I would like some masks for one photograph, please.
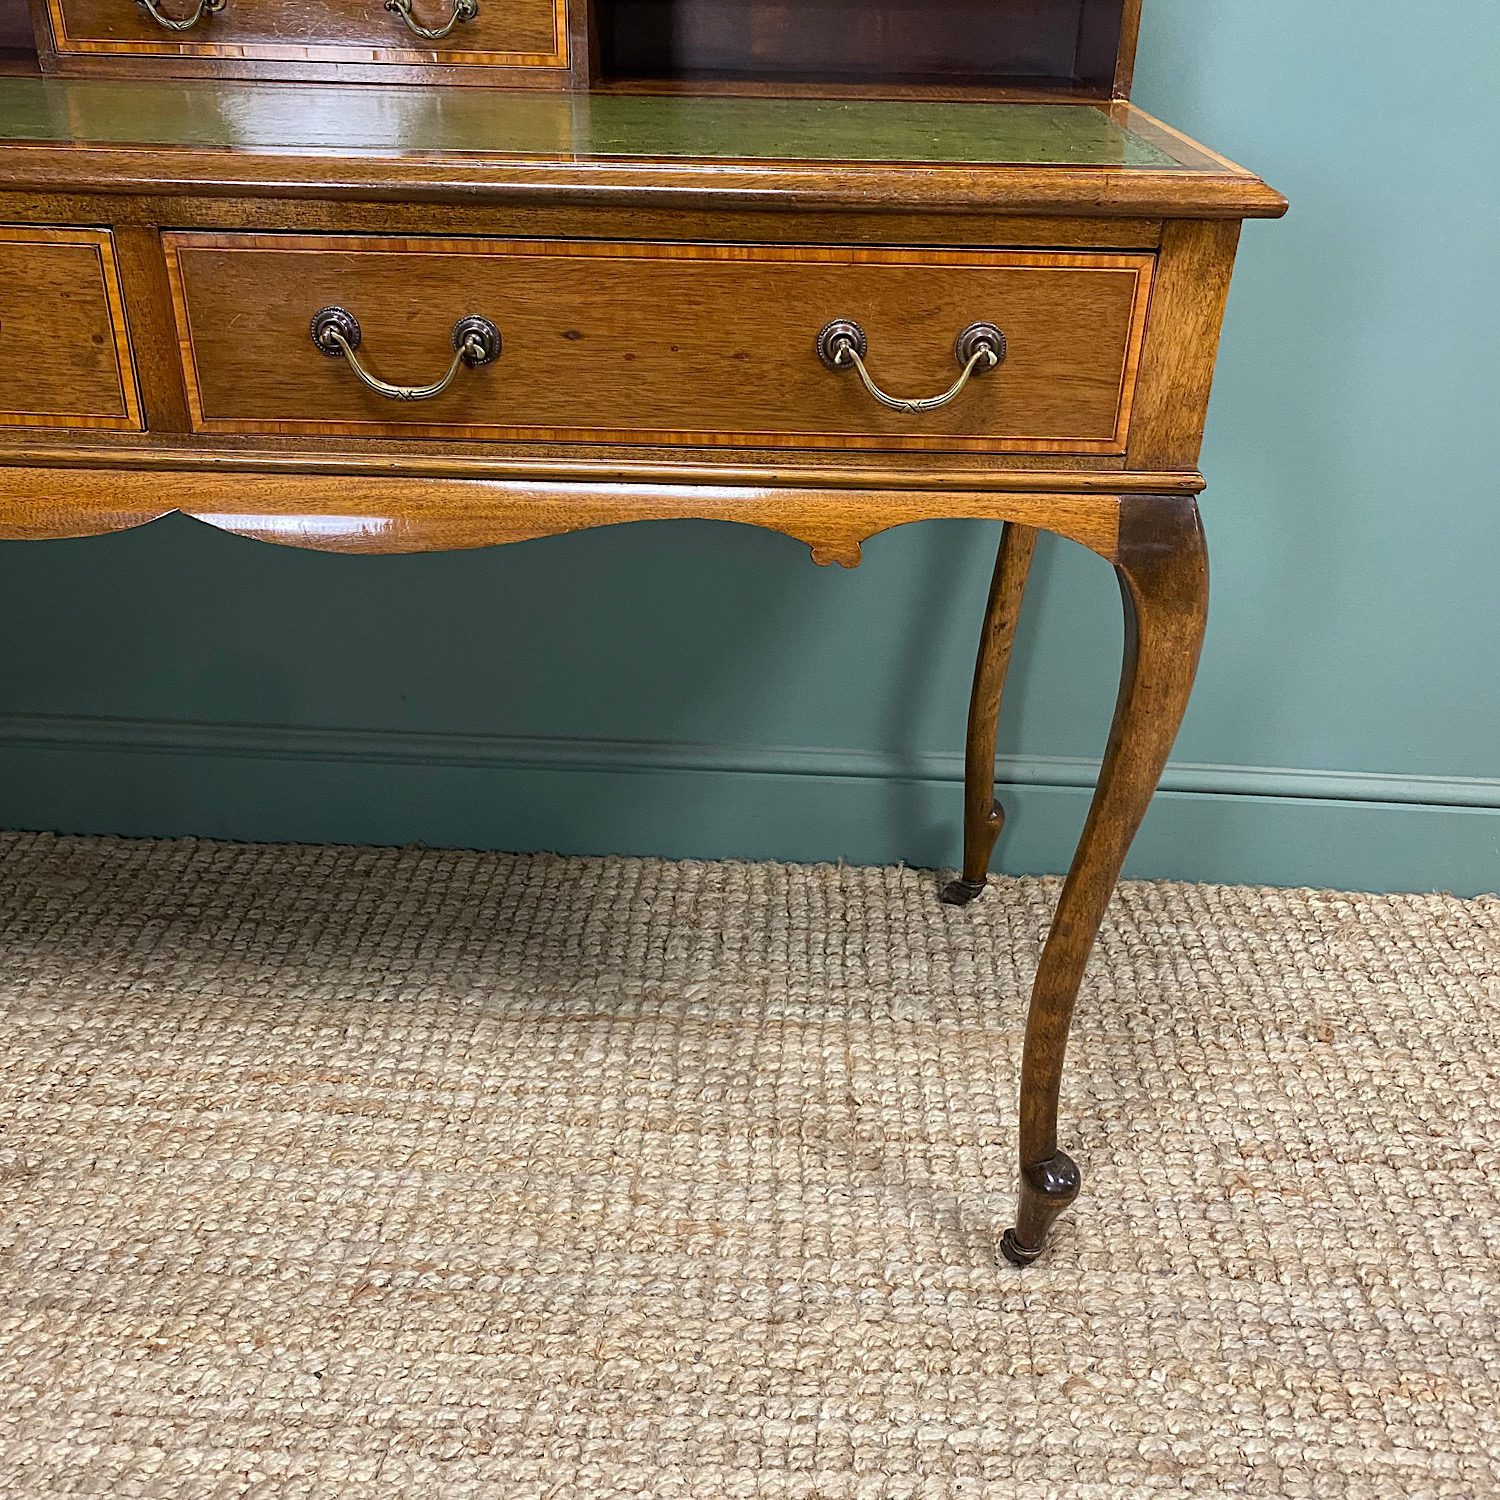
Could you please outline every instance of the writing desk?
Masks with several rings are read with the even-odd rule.
[[[483,546],[633,520],[693,517],[750,522],[803,540],[817,563],[856,566],[866,537],[926,517],[975,517],[1005,522],[980,640],[967,743],[963,873],[942,895],[959,904],[980,893],[1003,814],[994,799],[996,717],[1037,532],[1063,535],[1110,560],[1120,579],[1127,628],[1121,688],[1097,790],[1035,979],[1021,1076],[1019,1216],[1001,1243],[1013,1263],[1033,1261],[1081,1178],[1057,1139],[1058,1094],[1069,1022],[1091,944],[1187,704],[1204,628],[1208,581],[1196,470],[1220,326],[1242,219],[1280,215],[1286,203],[1261,181],[1125,104],[586,93],[195,80],[10,78],[0,91],[0,540],[116,532],[179,511],[241,536],[338,552],[400,552]]]

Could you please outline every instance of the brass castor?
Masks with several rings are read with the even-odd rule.
[[[976,881],[962,878],[956,878],[949,881],[941,888],[940,899],[945,904],[960,906],[967,905],[981,895],[986,888],[986,881],[981,879]]]
[[[1001,1252],[1010,1263],[1019,1267],[1029,1266],[1042,1254],[1049,1229],[1056,1218],[1078,1197],[1081,1186],[1081,1173],[1076,1163],[1064,1152],[1058,1151],[1050,1159],[1021,1169],[1017,1225],[1006,1230],[1001,1240]]]

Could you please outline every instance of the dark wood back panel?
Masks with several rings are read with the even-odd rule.
[[[0,0],[0,53],[34,51],[33,30],[25,0]]]
[[[598,54],[596,72],[604,80],[711,81],[865,84],[890,88],[906,85],[1025,87],[1111,97],[1121,74],[1122,51],[1132,53],[1141,0],[595,0]]]

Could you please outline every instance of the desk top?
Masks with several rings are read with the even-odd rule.
[[[0,81],[0,140],[58,143],[221,147],[247,151],[478,153],[507,157],[751,159],[832,162],[895,162],[1212,170],[1219,165],[1187,142],[1144,127],[1140,111],[1122,111],[1119,118],[1093,105],[584,94],[422,86],[391,87],[261,83],[61,81],[30,78]]]
[[[152,186],[255,187],[285,181],[275,162],[293,162],[292,177],[337,192],[383,181],[394,190],[502,188],[507,184],[692,189],[720,194],[814,188],[822,201],[949,202],[975,207],[1048,206],[1031,200],[1071,181],[1073,196],[1101,211],[1139,212],[1157,197],[1187,213],[1274,214],[1285,206],[1260,180],[1127,104],[1108,105],[612,95],[452,87],[0,78],[0,187],[147,187],[132,177],[153,160]]]

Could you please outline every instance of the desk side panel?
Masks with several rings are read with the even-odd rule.
[[[1172,221],[1165,226],[1149,313],[1127,457],[1128,469],[1195,469],[1200,454],[1224,314],[1241,227],[1237,221]]]

